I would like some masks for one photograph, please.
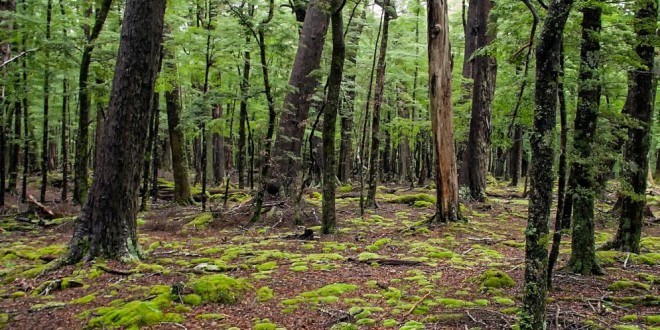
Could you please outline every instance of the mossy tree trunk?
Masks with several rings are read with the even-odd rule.
[[[635,27],[636,37],[635,51],[641,60],[630,74],[633,81],[632,89],[628,94],[630,98],[629,114],[632,119],[636,120],[637,125],[628,129],[628,140],[625,145],[624,159],[629,166],[625,167],[623,174],[623,189],[620,193],[621,207],[618,230],[614,240],[609,247],[623,251],[639,253],[639,245],[643,223],[643,214],[646,203],[646,193],[651,133],[651,123],[653,112],[653,95],[656,91],[653,86],[654,50],[653,44],[647,41],[655,34],[657,25],[658,7],[658,1],[636,0]]]
[[[546,329],[546,298],[549,232],[548,227],[554,178],[553,166],[554,160],[554,130],[556,123],[556,111],[560,68],[561,46],[564,28],[574,0],[554,0],[550,5],[539,39],[539,43],[536,49],[536,69],[535,108],[533,128],[530,139],[532,152],[531,175],[528,215],[528,223],[526,231],[525,282],[523,305],[520,315],[520,329],[525,330]]]
[[[602,273],[595,256],[594,215],[596,167],[592,152],[594,145],[600,100],[601,88],[599,75],[600,43],[599,39],[601,27],[601,9],[597,3],[582,9],[583,15],[582,30],[577,109],[574,126],[574,148],[576,157],[571,164],[572,180],[571,185],[573,194],[567,198],[573,198],[572,239],[572,249],[568,267],[574,272],[586,275]]]
[[[331,14],[332,36],[332,57],[328,82],[328,91],[324,113],[323,124],[323,158],[324,156],[323,179],[322,218],[322,234],[328,234],[333,233],[336,227],[335,208],[335,184],[336,176],[335,143],[336,121],[341,102],[340,96],[344,62],[345,58],[345,46],[343,32],[342,6]]]
[[[436,213],[433,220],[440,222],[450,222],[459,220],[460,214],[458,195],[458,186],[457,169],[454,144],[454,134],[452,118],[451,87],[451,47],[449,42],[448,13],[447,1],[443,0],[433,0],[428,2],[427,22],[429,73],[429,95],[434,147],[436,157],[435,170],[436,192],[437,197],[436,208]]]
[[[138,208],[137,200],[146,144],[146,131],[144,127],[148,125],[151,99],[153,94],[155,78],[158,70],[158,59],[162,38],[165,0],[127,0],[121,32],[121,37],[110,98],[106,127],[99,145],[105,152],[99,154],[98,166],[95,173],[88,200],[85,204],[77,221],[75,230],[69,246],[69,252],[64,258],[64,263],[74,263],[83,259],[88,260],[99,257],[128,261],[139,258],[139,248],[137,240],[136,219]]]

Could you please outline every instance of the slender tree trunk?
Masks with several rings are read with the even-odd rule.
[[[62,156],[61,160],[62,172],[62,182],[61,199],[63,203],[68,200],[68,173],[69,169],[68,138],[67,131],[69,128],[68,122],[69,100],[69,79],[65,76],[62,81],[62,109],[61,132],[61,144]],[[65,15],[65,9],[62,0],[60,0],[59,3],[61,15],[64,20]],[[63,27],[62,31],[65,38],[67,38],[67,29]]]
[[[191,205],[193,203],[187,169],[187,162],[185,154],[184,128],[181,123],[180,116],[180,92],[179,85],[174,81],[172,89],[166,91],[165,96],[169,137],[172,161],[172,169],[174,180],[174,190],[173,203],[181,205]],[[174,74],[174,58],[169,50],[166,54],[165,65],[170,74]]]
[[[322,233],[327,234],[334,232],[336,227],[335,208],[335,182],[336,178],[335,141],[336,121],[341,102],[340,96],[344,62],[345,58],[345,46],[343,32],[342,8],[341,7],[331,14],[332,34],[332,57],[328,82],[328,91],[324,113],[323,124],[323,154],[324,158],[323,179],[322,220]]]
[[[495,57],[487,52],[481,52],[477,54],[472,54],[472,64],[468,63],[467,67],[472,66],[474,84],[472,90],[472,104],[469,137],[462,167],[466,167],[460,171],[467,173],[468,185],[470,189],[471,198],[477,201],[485,201],[486,178],[488,167],[488,153],[490,145],[491,125],[491,105],[494,94],[496,67]],[[474,6],[473,19],[469,21],[470,31],[473,35],[475,50],[480,50],[491,44],[495,36],[493,31],[488,31],[489,14],[494,4],[489,0],[474,0],[469,2],[469,14]]]
[[[152,198],[152,203],[157,203],[159,189],[158,188],[158,176],[160,163],[159,150],[161,150],[159,137],[160,111],[159,95],[155,95],[157,100],[152,102],[155,107],[152,111],[153,118],[152,119],[153,145],[151,145],[151,189],[150,194]],[[158,72],[161,72],[163,54],[161,49]],[[162,158],[165,159],[165,153]],[[169,150],[167,147],[165,150]]]
[[[23,91],[21,101],[20,100],[23,111],[23,169],[21,187],[21,203],[25,203],[27,199],[27,179],[30,167],[29,160],[30,162],[30,151],[29,144],[30,140],[29,129],[29,106],[27,93],[28,89],[28,81],[27,58],[23,56],[22,63],[22,84]],[[21,42],[23,51],[27,51],[26,41],[27,37],[27,33],[23,33]],[[22,3],[23,14],[27,14],[27,9],[26,0],[22,0],[21,5]]]
[[[158,149],[153,147],[157,142],[155,137],[156,133],[154,129],[158,128],[154,126],[155,117],[158,113],[160,94],[156,92],[152,95],[151,104],[151,111],[149,115],[149,125],[147,137],[147,143],[145,155],[143,160],[143,164],[142,185],[140,194],[141,196],[141,200],[140,211],[147,211],[147,201],[149,197],[150,167],[152,160],[152,154]]]
[[[586,275],[603,273],[596,261],[594,229],[595,170],[594,161],[592,157],[597,124],[601,90],[598,74],[600,51],[601,9],[597,4],[582,9],[583,14],[582,27],[582,42],[578,92],[578,103],[575,121],[574,148],[577,158],[571,163],[573,201],[572,237],[571,256],[567,266],[574,272]]]
[[[7,88],[8,78],[7,74],[3,69],[2,76],[3,81],[0,84],[0,207],[5,206],[6,170],[6,158],[5,160],[8,132],[11,132],[10,107],[10,102],[7,96]],[[11,47],[9,42],[0,42],[0,60],[4,63],[10,59]],[[15,11],[15,2],[12,0],[0,2],[0,11],[12,12]],[[0,17],[0,23],[11,35],[13,28],[12,21]]]
[[[105,152],[101,153],[88,199],[76,223],[75,231],[69,246],[69,254],[64,258],[64,263],[75,263],[83,258],[87,260],[99,257],[122,260],[134,260],[140,257],[137,236],[136,218],[138,209],[137,198],[146,143],[146,132],[144,128],[148,123],[155,78],[158,70],[158,60],[162,37],[165,0],[127,0],[121,38],[108,110],[107,125],[108,129],[104,130],[101,147]],[[124,92],[128,90],[132,91],[128,97]]]
[[[317,76],[310,73],[319,68],[326,33],[328,28],[329,12],[332,0],[310,0],[309,6],[306,13],[296,55],[288,84],[294,89],[285,96],[283,110],[281,115],[279,129],[274,147],[276,157],[273,161],[272,173],[269,185],[273,187],[273,191],[279,191],[287,197],[292,197],[299,186],[301,167],[300,156],[305,125],[313,95],[319,83]]]
[[[41,180],[40,201],[45,204],[46,198],[46,192],[48,184],[49,136],[49,103],[50,97],[49,93],[50,81],[50,71],[49,64],[46,64],[44,71],[43,100],[43,116],[42,139]],[[52,1],[53,0],[47,0],[46,23],[46,43],[50,42],[51,34]],[[49,49],[50,45],[46,45],[45,54],[47,59],[49,56]]]
[[[238,158],[237,165],[239,189],[243,189],[245,186],[245,181],[244,176],[245,172],[246,144],[246,123],[249,119],[247,110],[248,104],[248,96],[250,85],[249,78],[250,80],[250,72],[251,68],[250,57],[251,56],[250,51],[245,50],[243,58],[244,62],[243,69],[243,78],[240,85],[241,94],[241,98],[239,114],[239,128],[238,151]],[[246,35],[246,45],[250,43],[250,37]],[[250,10],[251,13],[254,10]]]
[[[22,130],[21,126],[22,110],[22,103],[20,99],[17,99],[14,103],[13,129],[12,140],[9,145],[8,184],[7,190],[11,194],[17,194],[18,190],[17,189],[19,169],[19,161],[20,155]],[[16,77],[16,84],[20,85],[21,82],[20,77]],[[12,124],[10,116],[9,121],[9,125]]]
[[[554,156],[554,130],[556,123],[556,110],[558,91],[558,80],[560,72],[560,54],[563,31],[574,0],[552,0],[539,39],[539,43],[536,49],[536,74],[534,128],[530,138],[532,155],[528,224],[525,232],[526,240],[526,252],[525,285],[522,310],[520,316],[520,330],[529,330],[544,329],[546,325],[546,303],[549,230],[548,228],[554,178],[553,170]]]
[[[215,186],[219,186],[222,182],[224,178],[225,174],[225,144],[224,137],[220,134],[214,131],[212,135],[213,155],[213,182]],[[222,105],[219,104],[213,107],[213,119],[221,119],[223,114]]]
[[[629,116],[636,120],[638,125],[634,127],[628,127],[628,140],[625,145],[624,161],[631,165],[624,169],[621,196],[621,210],[618,229],[615,238],[607,247],[624,251],[639,253],[640,249],[639,245],[643,223],[643,214],[646,203],[646,194],[648,165],[653,111],[653,96],[656,92],[653,86],[654,48],[648,41],[655,33],[657,25],[658,5],[657,1],[636,0],[635,4],[636,8],[635,19],[635,25],[636,39],[635,50],[641,61],[631,73],[633,90],[629,93],[630,101]]]
[[[346,46],[346,59],[348,62],[348,73],[345,80],[346,95],[344,104],[340,109],[340,124],[341,130],[340,134],[341,138],[340,143],[339,154],[338,171],[337,175],[340,182],[344,183],[348,182],[353,170],[352,166],[353,154],[352,140],[355,110],[355,100],[357,93],[356,79],[357,71],[357,55],[360,38],[366,21],[366,8],[369,2],[365,1],[365,5],[361,12],[361,18],[349,25],[345,35],[349,40]]]
[[[103,0],[99,7],[97,8],[93,27],[90,32],[88,25],[83,27],[86,37],[86,41],[83,50],[80,67],[79,80],[79,89],[78,100],[79,104],[78,123],[78,129],[76,141],[74,172],[74,184],[73,199],[76,204],[84,205],[87,199],[88,189],[88,171],[89,153],[88,149],[89,141],[89,129],[88,127],[91,122],[89,116],[91,104],[88,86],[89,70],[92,60],[91,56],[95,46],[95,42],[103,27],[112,2],[112,0]],[[91,7],[89,10],[91,16]]]
[[[522,160],[523,152],[523,129],[520,125],[516,125],[514,129],[513,145],[510,154],[510,158],[509,165],[511,180],[510,186],[514,187],[518,186],[521,175]]]
[[[446,0],[429,0],[428,5],[428,28],[429,88],[430,110],[435,154],[436,208],[436,213],[433,220],[437,222],[448,222],[459,221],[460,213],[458,197],[458,187],[454,140],[454,132],[452,120],[451,83],[451,47],[449,42],[448,15],[448,9]]]
[[[383,100],[384,83],[386,64],[386,54],[388,42],[389,22],[396,17],[396,12],[390,0],[384,0],[381,6],[384,13],[380,48],[376,73],[376,81],[374,95],[371,134],[371,150],[369,160],[369,168],[367,197],[365,203],[365,207],[378,207],[375,198],[378,181],[379,165],[380,135],[380,112]]]

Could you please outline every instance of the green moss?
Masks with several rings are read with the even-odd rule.
[[[640,249],[647,251],[653,252],[654,251],[660,251],[660,237],[656,237],[650,236],[652,237],[647,237],[641,238],[640,243]]]
[[[263,287],[259,288],[257,291],[257,300],[260,302],[264,302],[273,299],[274,295],[274,290],[266,286]]]
[[[434,206],[434,203],[425,201],[415,201],[413,204],[414,207],[421,208],[428,208]]]
[[[648,291],[650,289],[650,285],[639,282],[626,280],[620,280],[613,283],[608,286],[608,290],[613,291],[619,291],[634,288]]]
[[[10,298],[18,298],[26,296],[26,293],[22,291],[15,291],[17,292],[13,292],[10,296]]]
[[[387,319],[383,321],[383,326],[386,327],[395,327],[399,325],[399,322],[397,320],[391,319]]]
[[[215,313],[206,313],[204,314],[200,314],[196,315],[197,320],[198,319],[205,320],[221,320],[227,317],[225,316],[227,315]]]
[[[503,271],[494,269],[490,269],[481,274],[480,280],[482,287],[491,289],[492,288],[497,288],[495,289],[512,287],[515,285],[515,281]]]
[[[357,256],[359,261],[366,261],[375,259],[382,258],[381,256],[375,253],[369,252],[365,252],[361,253]]]
[[[4,329],[6,325],[9,321],[9,314],[5,313],[0,313],[0,329]]]
[[[201,296],[202,300],[211,302],[232,304],[238,301],[247,290],[251,289],[251,286],[242,279],[237,279],[221,274],[216,275],[211,275],[203,276],[191,282],[190,286],[195,294]]]
[[[488,306],[490,302],[486,299],[478,299],[473,301],[475,305],[480,306]]]
[[[359,319],[356,321],[356,325],[361,326],[371,326],[376,324],[378,322],[374,319],[370,318],[361,318],[363,319]]]
[[[509,308],[505,308],[499,311],[502,313],[505,314],[514,314],[518,313],[519,309],[519,307],[507,307]]]
[[[416,321],[408,321],[398,330],[421,330],[425,329],[425,327],[423,323]]]
[[[188,305],[197,306],[201,305],[202,301],[202,297],[200,295],[194,294],[189,294],[182,297],[183,302]]]
[[[462,300],[450,298],[439,298],[435,300],[438,304],[439,304],[447,308],[459,308],[472,306],[475,304],[473,303]]]
[[[636,262],[638,263],[642,263],[647,265],[654,266],[660,263],[660,253],[644,253],[646,254],[632,255],[631,254],[631,259]]]
[[[500,297],[494,297],[493,299],[497,304],[510,306],[515,304],[515,303],[512,299],[508,298]]]
[[[213,221],[213,218],[212,213],[208,212],[200,214],[191,221],[184,225],[184,227],[191,227],[201,229],[206,229],[209,223]]]
[[[637,315],[624,315],[621,319],[621,321],[626,322],[631,322],[639,320]]]
[[[96,293],[94,293],[75,299],[71,300],[69,304],[86,304],[91,302],[96,299]]]
[[[383,246],[391,242],[391,239],[389,238],[383,238],[377,240],[372,244],[366,247],[366,249],[372,252],[376,252],[377,251]]]
[[[257,270],[260,271],[270,271],[275,269],[279,267],[278,266],[276,262],[272,261],[271,262],[267,262],[256,266]]]
[[[346,185],[340,186],[338,189],[339,192],[343,193],[347,193],[352,191],[353,189],[352,185],[348,184]]]
[[[136,300],[117,307],[100,307],[94,313],[99,316],[92,318],[89,322],[89,326],[94,327],[123,327],[129,329],[138,329],[139,327],[157,324],[164,322],[182,322],[184,318],[179,315],[174,313],[164,313],[162,309],[169,307],[172,302],[167,299],[155,299],[151,301]]]
[[[649,274],[643,273],[638,273],[637,276],[639,279],[650,283],[653,284],[660,284],[660,277]]]
[[[619,260],[622,253],[617,251],[596,251],[596,257],[597,261],[600,265],[605,266],[605,267],[614,265]]]
[[[419,194],[403,195],[397,196],[393,198],[386,200],[386,202],[390,203],[403,204],[412,205],[416,202],[421,201],[433,204],[436,202],[436,198],[428,194],[420,193]]]
[[[517,248],[521,248],[525,247],[525,242],[520,242],[513,240],[509,240],[502,242],[502,244],[507,246]]]

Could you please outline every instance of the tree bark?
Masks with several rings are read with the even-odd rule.
[[[244,176],[245,172],[246,146],[246,123],[249,119],[247,110],[248,106],[248,96],[250,85],[249,79],[250,79],[251,64],[250,51],[246,50],[243,57],[244,62],[242,74],[243,73],[242,81],[240,85],[241,97],[239,115],[239,128],[238,151],[237,167],[239,188],[242,189],[245,187],[245,181]],[[245,40],[248,45],[250,41],[250,37],[246,36]],[[254,10],[250,10],[251,14]]]
[[[46,203],[46,192],[48,184],[48,172],[49,168],[48,164],[49,158],[49,105],[50,96],[49,94],[50,80],[50,64],[46,64],[44,71],[43,100],[43,112],[42,143],[41,176],[40,203]],[[46,43],[50,42],[51,34],[52,2],[52,0],[47,0],[46,21]],[[49,46],[47,44],[45,52],[46,58],[49,58]]]
[[[458,187],[454,140],[454,132],[452,118],[451,85],[452,68],[451,59],[451,47],[449,42],[448,13],[447,1],[443,0],[430,0],[428,4],[428,28],[429,88],[430,107],[435,155],[435,175],[437,200],[436,205],[436,213],[433,220],[440,222],[448,222],[459,221],[460,213],[458,197]]]
[[[224,137],[219,133],[215,131],[212,133],[213,157],[213,167],[212,171],[213,175],[213,182],[215,186],[219,186],[223,182],[225,174],[225,151],[224,144],[225,146]],[[218,104],[213,107],[212,114],[213,119],[221,120],[223,113],[222,105]]]
[[[625,145],[624,161],[630,165],[624,168],[621,196],[621,210],[618,230],[612,243],[608,247],[628,252],[639,253],[640,249],[640,242],[646,198],[647,176],[649,161],[648,157],[650,145],[653,110],[653,97],[656,91],[653,87],[654,50],[653,44],[647,41],[655,34],[657,25],[658,7],[657,1],[636,0],[635,25],[636,38],[635,45],[635,51],[641,60],[631,72],[631,77],[633,81],[632,91],[629,95],[630,99],[629,116],[636,121],[637,125],[633,127],[628,127],[628,140]]]
[[[564,27],[574,0],[554,0],[551,4],[539,38],[539,43],[536,49],[536,69],[535,108],[533,130],[530,138],[532,153],[530,195],[529,193],[528,224],[525,232],[526,240],[526,249],[525,286],[522,310],[520,316],[520,330],[544,329],[546,325],[546,300],[549,232],[548,228],[554,177],[553,171],[554,155],[554,130],[556,123],[556,110],[558,91],[558,81],[560,70],[560,52]]]
[[[343,32],[342,6],[331,14],[332,34],[332,55],[329,78],[328,79],[328,91],[324,113],[323,124],[323,153],[324,159],[323,166],[323,188],[322,211],[322,234],[328,234],[334,232],[336,228],[335,205],[335,189],[336,171],[335,148],[336,121],[341,102],[340,96],[344,62],[345,58],[345,46]]]
[[[295,90],[285,96],[283,109],[280,120],[280,125],[274,145],[274,156],[269,186],[274,187],[273,191],[279,191],[286,197],[293,197],[297,188],[301,169],[300,155],[304,131],[313,95],[319,83],[318,78],[311,73],[319,67],[326,33],[328,28],[329,12],[332,0],[311,0],[307,9],[296,55],[288,84]]]
[[[461,171],[467,173],[468,185],[470,189],[470,194],[472,199],[483,202],[485,198],[486,179],[488,167],[488,154],[490,146],[491,132],[491,104],[493,99],[495,86],[496,64],[495,57],[489,52],[484,52],[483,48],[491,44],[495,35],[494,31],[488,31],[489,14],[494,4],[489,0],[474,0],[469,3],[468,16],[472,11],[474,5],[473,17],[469,21],[468,28],[474,39],[474,45],[480,53],[471,55],[473,63],[468,63],[468,68],[472,65],[474,83],[472,89],[472,104],[469,136]]]
[[[85,32],[86,40],[83,50],[78,81],[79,87],[78,100],[79,104],[78,123],[78,129],[76,141],[74,172],[74,185],[73,198],[74,202],[80,205],[84,205],[87,199],[88,189],[88,171],[89,153],[88,149],[89,139],[89,129],[88,127],[91,122],[89,116],[91,104],[88,87],[89,70],[92,60],[91,56],[95,46],[95,41],[101,32],[111,5],[113,0],[103,0],[99,7],[97,8],[93,27],[90,32],[88,25],[82,28]]]
[[[369,160],[368,189],[365,203],[365,207],[377,207],[375,197],[378,180],[379,169],[380,131],[380,112],[383,100],[384,81],[386,69],[386,54],[388,42],[389,22],[396,17],[389,13],[393,12],[396,16],[396,12],[390,0],[384,0],[381,6],[384,13],[380,49],[378,59],[376,74],[376,82],[374,94],[371,134],[371,150]]]
[[[192,205],[193,203],[187,169],[187,163],[185,155],[185,144],[183,130],[180,119],[180,91],[178,83],[174,82],[173,89],[166,91],[165,95],[167,115],[167,120],[172,160],[172,168],[174,179],[174,192],[173,203],[181,205]],[[172,72],[175,70],[173,62],[174,58],[167,51],[166,68]]]
[[[108,109],[107,121],[100,147],[105,151],[100,156],[88,199],[76,223],[76,227],[65,262],[74,263],[82,259],[86,251],[85,259],[89,260],[98,257],[120,260],[134,260],[139,258],[136,218],[138,209],[137,198],[146,143],[146,131],[144,127],[148,124],[155,79],[158,69],[158,62],[162,38],[165,0],[127,0],[121,32],[121,37]]]
[[[595,168],[592,156],[597,124],[601,90],[600,81],[598,74],[600,54],[601,8],[596,5],[583,8],[581,57],[579,77],[577,110],[574,127],[574,148],[576,156],[571,165],[573,193],[569,198],[573,198],[572,240],[571,251],[568,267],[574,272],[585,275],[598,274],[602,273],[595,256],[594,218],[595,190]]]
[[[510,172],[511,181],[510,186],[514,187],[518,186],[521,175],[522,160],[523,152],[523,129],[520,125],[516,125],[514,129],[513,145],[510,154],[509,166]]]

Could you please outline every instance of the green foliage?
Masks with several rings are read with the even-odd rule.
[[[480,277],[481,284],[483,288],[492,289],[496,289],[513,287],[515,285],[515,281],[508,275],[504,272],[500,270],[493,269],[489,269],[483,273]]]

